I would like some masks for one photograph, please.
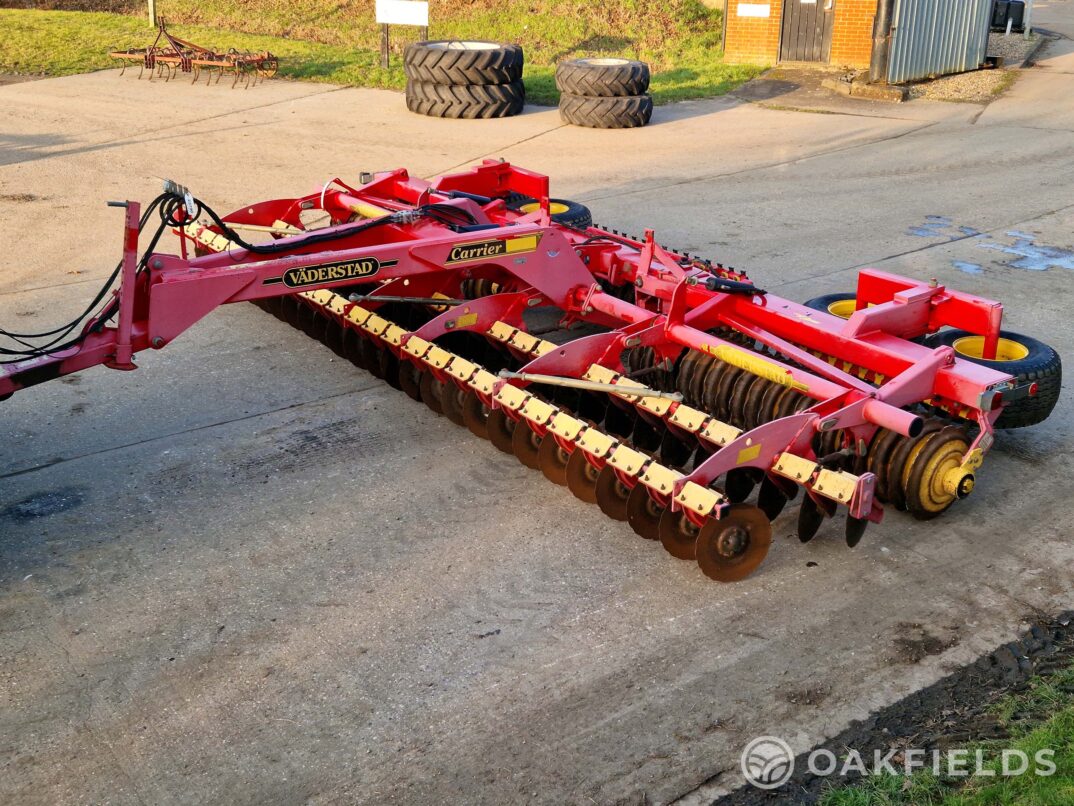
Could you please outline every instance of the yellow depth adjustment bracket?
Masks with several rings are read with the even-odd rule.
[[[472,389],[494,398],[497,404],[546,429],[594,458],[603,459],[618,471],[657,493],[672,497],[675,485],[683,478],[681,473],[660,464],[645,454],[630,447],[524,390],[506,383],[482,367],[413,334],[332,292],[303,292],[304,297],[338,315],[364,330],[400,347],[403,352],[446,373]],[[688,482],[674,499],[681,507],[704,517],[714,514],[726,503],[726,498],[719,492]],[[487,333],[495,339],[530,352],[554,350],[557,346],[524,333],[498,321]],[[681,419],[682,423],[704,423],[707,418],[701,413],[687,408]],[[620,375],[600,367],[599,380],[606,379],[605,372],[618,382]],[[648,398],[656,405],[669,402],[662,399]],[[648,389],[631,383],[630,388]],[[724,428],[734,431],[731,427],[716,423]]]
[[[808,488],[817,493],[837,502],[849,505],[857,485],[859,477],[847,472],[826,469],[807,459],[790,453],[785,452],[779,455],[772,469],[775,473]]]

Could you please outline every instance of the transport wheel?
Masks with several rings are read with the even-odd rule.
[[[557,89],[562,93],[568,93],[579,96],[603,97],[641,96],[649,90],[650,72],[648,65],[639,61],[616,58],[584,58],[564,61],[557,65],[555,77]]]
[[[821,296],[806,301],[802,305],[811,309],[825,312],[843,319],[849,319],[856,310],[856,294],[852,292],[841,292]]]
[[[687,560],[696,560],[696,542],[701,530],[680,512],[674,512],[670,508],[665,510],[661,516],[659,524],[659,538],[662,545],[667,552],[678,559]]]
[[[627,501],[627,520],[632,529],[640,536],[648,540],[660,540],[660,521],[666,509],[653,499],[644,485],[638,483],[630,492]]]
[[[626,521],[628,517],[627,510],[627,502],[632,489],[620,482],[612,468],[607,465],[598,474],[595,487],[596,497],[596,502],[603,513],[614,520],[621,521]]]
[[[559,109],[561,118],[566,122],[575,125],[593,128],[612,129],[633,128],[645,126],[650,122],[653,110],[652,97],[646,94],[631,96],[609,97],[593,97],[563,93],[560,99]]]
[[[568,461],[565,474],[567,487],[575,497],[587,503],[593,504],[597,503],[596,484],[600,471],[585,458],[584,451],[576,449],[571,455]]]
[[[499,118],[516,115],[522,111],[525,100],[525,89],[521,80],[506,84],[488,85],[449,85],[409,80],[406,89],[406,100],[408,109],[413,112],[434,117],[464,119],[482,119]]]
[[[951,329],[934,334],[926,339],[926,345],[932,347],[944,345],[952,347],[958,357],[1014,376],[1019,385],[1037,383],[1037,394],[1014,401],[1005,407],[996,424],[997,428],[1017,428],[1031,426],[1044,421],[1051,413],[1059,399],[1062,379],[1062,368],[1060,356],[1052,347],[1032,337],[1001,330],[996,359],[983,359],[984,338],[961,330]]]
[[[498,43],[483,41],[447,40],[418,42],[406,46],[403,58],[404,71],[408,80],[445,85],[487,85],[506,84],[521,80],[524,64],[524,50],[517,44],[502,45]]]
[[[564,199],[553,199],[549,198],[549,209],[552,221],[576,229],[585,229],[592,226],[592,216],[589,208],[577,202]],[[508,202],[507,207],[521,213],[527,214],[537,211],[540,207],[539,201],[530,197],[522,196]]]
[[[749,576],[763,561],[770,547],[772,531],[769,521],[760,509],[751,505],[737,504],[730,507],[728,513],[721,519],[710,519],[700,531],[696,544],[696,560],[703,573],[710,578],[723,582],[737,581]]]

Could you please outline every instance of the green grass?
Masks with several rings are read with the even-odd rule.
[[[1027,692],[1006,697],[996,705],[995,714],[1013,738],[982,743],[970,749],[983,748],[987,759],[997,757],[1001,749],[1023,750],[1030,758],[1030,771],[1021,776],[952,778],[934,776],[931,771],[921,771],[908,778],[888,774],[863,780],[860,784],[830,790],[820,799],[821,806],[1068,806],[1074,803],[1074,667],[1060,673],[1032,681]],[[1032,774],[1032,761],[1037,750],[1053,749],[1056,772],[1048,777]],[[999,770],[998,760],[989,767]]]
[[[446,0],[433,4],[431,38],[474,38],[522,42],[528,56],[525,78],[530,102],[555,105],[554,64],[565,58],[596,55],[641,58],[653,67],[652,92],[657,103],[715,96],[729,91],[759,74],[761,67],[723,63],[720,46],[721,16],[694,0],[619,0],[601,3],[576,0],[531,0],[525,4],[503,0]],[[239,0],[159,0],[158,13],[170,21],[169,30],[200,45],[221,49],[269,50],[281,58],[281,76],[349,85],[402,89],[405,83],[400,61],[405,42],[416,37],[417,28],[394,28],[392,68],[379,67],[379,34],[372,15],[373,1],[328,3],[324,0]],[[0,9],[0,71],[30,74],[66,75],[114,66],[107,50],[147,46],[155,34],[143,17],[101,13]]]

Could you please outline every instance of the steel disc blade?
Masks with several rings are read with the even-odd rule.
[[[441,408],[446,418],[454,424],[465,427],[465,423],[463,415],[463,406],[467,391],[450,381],[441,384]]]
[[[512,451],[523,465],[532,469],[539,469],[538,452],[544,438],[534,431],[525,420],[521,420],[517,424],[512,435]]]
[[[648,540],[660,540],[659,524],[665,508],[653,499],[644,485],[638,483],[630,492],[627,502],[627,521],[634,531],[640,536]]]
[[[417,366],[409,361],[400,361],[398,376],[400,387],[405,394],[412,399],[419,402],[421,401],[420,385],[420,372]]]
[[[363,367],[374,376],[378,378],[383,378],[381,359],[379,351],[381,349],[373,339],[367,337],[362,340],[361,345],[363,360]]]
[[[736,504],[744,501],[754,489],[755,483],[755,477],[749,468],[740,468],[729,471],[726,475],[724,483],[724,491],[731,502]]]
[[[512,442],[513,433],[517,424],[516,421],[507,416],[503,409],[493,409],[489,413],[486,424],[486,433],[491,443],[504,453],[513,453]]]
[[[307,307],[292,296],[288,295],[281,299],[280,310],[280,318],[287,323],[294,327],[298,326],[300,312],[300,308]]]
[[[329,321],[325,336],[325,343],[331,351],[341,358],[346,358],[344,347],[345,328],[338,322],[330,319]]]
[[[766,474],[761,483],[757,501],[758,506],[770,520],[775,520],[781,513],[789,501],[781,488]]]
[[[538,467],[547,479],[560,486],[566,486],[567,482],[566,474],[568,461],[572,455],[564,450],[552,436],[546,434],[538,450]]]
[[[639,416],[636,420],[629,440],[636,449],[648,453],[656,451],[659,447],[666,429],[655,426],[644,418]]]
[[[567,463],[565,474],[566,485],[572,494],[578,499],[591,504],[597,503],[596,484],[600,471],[587,460],[583,450],[576,449],[571,455]]]
[[[487,422],[490,410],[475,392],[471,391],[466,394],[462,408],[463,421],[467,428],[475,435],[482,438],[488,438]]]
[[[867,519],[862,519],[856,518],[848,514],[846,518],[845,531],[846,544],[852,548],[858,545],[864,535],[869,522]]]
[[[676,558],[684,560],[696,560],[696,541],[701,529],[686,518],[681,511],[675,512],[669,508],[664,511],[659,522],[659,538],[666,551]]]
[[[630,494],[630,489],[621,483],[611,467],[606,465],[598,475],[595,487],[596,502],[604,514],[617,521],[627,521],[627,500]]]
[[[800,509],[797,526],[798,539],[803,543],[807,543],[815,537],[824,519],[824,513],[811,496],[805,495]]]
[[[316,312],[311,306],[304,303],[299,303],[298,311],[295,316],[294,323],[296,327],[308,335],[313,336],[314,331],[314,327],[319,318]]]
[[[625,439],[632,433],[637,412],[632,408],[627,410],[611,402],[608,406],[604,421],[604,430],[610,435],[618,438]]]
[[[303,329],[306,334],[316,340],[325,342],[329,321],[327,317],[322,315],[314,309],[310,309],[315,311],[313,318],[307,322]]]
[[[386,346],[381,346],[378,350],[379,376],[384,380],[393,388],[398,389],[402,389],[399,378],[399,359]]]
[[[703,573],[710,578],[723,582],[738,581],[748,576],[763,562],[771,543],[772,530],[770,522],[758,507],[744,504],[731,505],[723,518],[709,520],[700,531],[696,544],[696,560]]]
[[[695,449],[693,441],[686,443],[670,430],[665,430],[659,449],[659,456],[661,463],[676,469],[683,469],[689,461]]]
[[[419,387],[422,401],[426,404],[429,409],[438,414],[443,414],[440,400],[442,393],[442,383],[430,372],[422,370],[419,382]]]
[[[609,405],[607,400],[607,396],[596,392],[583,392],[579,399],[577,414],[579,418],[591,422],[599,423],[604,420]]]
[[[261,306],[266,311],[279,318],[281,314],[281,298],[277,296],[274,297],[267,297],[259,301]]]
[[[365,369],[365,355],[363,347],[364,339],[357,330],[351,328],[347,328],[344,334],[344,339],[343,344],[345,357],[352,363],[362,369]]]

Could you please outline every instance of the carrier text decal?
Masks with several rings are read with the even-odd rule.
[[[456,245],[451,250],[447,259],[446,263],[451,264],[477,261],[502,255],[528,253],[536,250],[540,239],[540,232],[534,234],[509,238],[501,238]]]

